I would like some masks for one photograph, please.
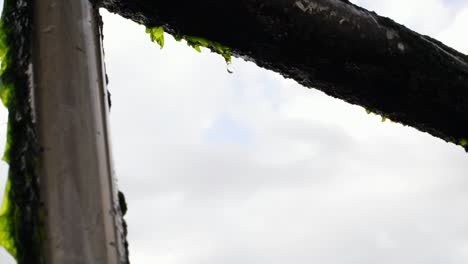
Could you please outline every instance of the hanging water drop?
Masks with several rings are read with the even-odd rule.
[[[229,61],[227,64],[227,71],[229,74],[233,74],[234,72],[234,70],[231,63]]]

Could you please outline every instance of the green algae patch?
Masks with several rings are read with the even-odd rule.
[[[460,139],[458,143],[460,143],[458,144],[464,147],[468,147],[468,139],[464,138]]]
[[[16,243],[11,231],[13,228],[13,220],[14,216],[10,200],[9,199],[9,195],[11,188],[11,183],[12,182],[8,181],[5,188],[5,194],[2,206],[0,212],[0,245],[4,247],[12,256],[16,258],[17,254]]]
[[[161,25],[160,27],[147,28],[146,31],[150,36],[152,42],[156,42],[161,48],[161,50],[164,46],[165,41],[164,36],[164,29]]]
[[[190,36],[185,36],[181,37],[187,41],[187,45],[194,48],[196,51],[201,52],[201,47],[207,48],[219,54],[225,59],[226,63],[231,63],[232,59],[231,49],[217,42],[211,41],[200,37]]]
[[[14,227],[14,219],[13,206],[10,199],[11,187],[11,182],[8,178],[5,188],[2,206],[0,210],[0,245],[4,247],[15,259],[17,255],[16,244],[13,233]],[[1,65],[0,76],[3,76],[8,67],[11,63],[9,49],[6,42],[7,37],[6,30],[3,25],[3,21],[0,21],[0,57]],[[9,107],[13,94],[11,85],[7,85],[0,77],[0,98],[5,107]],[[9,164],[9,155],[11,147],[11,138],[8,136],[4,152],[3,160]],[[7,131],[11,131],[9,124]]]
[[[214,52],[219,54],[223,57],[227,64],[230,64],[232,61],[232,53],[230,48],[221,44],[217,42],[206,39],[201,37],[182,35],[174,35],[173,37],[178,41],[185,40],[188,46],[194,48],[198,52],[202,52],[201,48],[207,48]],[[150,34],[151,41],[157,43],[163,49],[165,41],[164,36],[165,31],[163,26],[156,27],[146,28],[146,33]]]
[[[0,58],[1,62],[0,75],[0,97],[3,103],[8,109],[8,119],[7,142],[3,158],[9,165],[8,179],[0,215],[0,243],[10,254],[16,258],[18,264],[45,264],[42,245],[45,238],[44,212],[40,201],[38,171],[38,158],[40,151],[35,123],[32,114],[31,85],[30,81],[32,54],[31,42],[32,30],[32,10],[33,0],[5,0],[0,25]]]
[[[365,110],[368,115],[373,114],[377,116],[381,117],[381,122],[383,122],[383,123],[387,121],[388,120],[393,123],[397,123],[393,121],[388,118],[387,116],[378,114],[379,113],[374,112],[371,110],[367,108],[365,108]]]
[[[14,216],[10,199],[11,185],[10,179],[8,179],[5,188],[2,206],[0,210],[0,245],[4,247],[15,259],[17,254],[16,243],[13,233],[14,227],[13,228]],[[11,64],[11,58],[8,45],[7,44],[7,31],[4,27],[3,19],[0,23],[0,62],[1,60],[0,76],[2,76]],[[5,83],[0,77],[0,97],[3,104],[7,109],[12,99],[12,86]],[[9,155],[11,147],[10,141],[8,137],[4,152],[3,160],[9,163]],[[10,131],[10,127],[8,125],[8,131]]]

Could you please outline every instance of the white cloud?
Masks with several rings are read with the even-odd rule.
[[[439,39],[443,41],[450,46],[468,55],[468,40],[466,27],[468,24],[468,2],[463,9],[458,12],[450,26],[441,32],[438,36]]]
[[[419,33],[429,35],[462,52],[468,53],[468,39],[466,36],[466,26],[468,23],[468,2],[461,0],[414,0],[410,1],[402,0],[387,0],[383,1],[361,0],[356,0],[351,2],[353,2],[377,13],[391,18],[397,22],[406,26]]]
[[[405,25],[414,30],[420,33],[430,35],[435,35],[449,25],[453,19],[453,15],[457,10],[454,9],[455,5],[449,5],[443,0],[413,0],[409,1],[405,0],[386,0],[382,1],[368,0],[351,1],[370,10],[375,11],[380,15],[389,17],[401,24]]]

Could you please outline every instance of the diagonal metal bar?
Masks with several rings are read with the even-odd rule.
[[[253,61],[258,65],[294,79],[305,86],[319,89],[330,95],[361,106],[389,118],[454,143],[462,145],[468,150],[468,76],[468,57],[461,53],[429,37],[421,35],[391,20],[357,6],[346,0],[238,0],[163,1],[143,0],[94,0],[107,9],[149,27],[162,26],[171,34],[203,37],[231,47],[234,55]]]

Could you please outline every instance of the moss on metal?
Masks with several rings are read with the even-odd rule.
[[[31,63],[32,1],[33,0],[5,0],[0,29],[0,55],[2,64],[0,75],[0,98],[9,111],[7,145],[5,150],[4,159],[10,165],[5,196],[0,214],[0,243],[10,254],[14,256],[19,264],[44,264],[45,260],[42,254],[42,242],[45,237],[43,220],[44,216],[41,207],[37,170],[38,166],[38,155],[40,150],[32,112],[31,87],[30,79],[32,70]]]
[[[156,42],[161,48],[161,50],[164,46],[165,39],[164,38],[164,31],[163,27],[154,27],[152,28],[148,28],[146,29],[146,33],[150,34],[151,40],[152,42]]]
[[[383,114],[380,114],[373,111],[367,108],[365,108],[365,110],[368,115],[373,114],[377,116],[381,117],[381,120],[383,123],[387,121],[388,120],[393,123],[399,123],[391,120],[390,119],[390,118]]]
[[[181,35],[174,35],[174,37],[177,41],[186,40],[188,46],[194,48],[197,52],[201,52],[201,47],[207,48],[216,53],[220,54],[225,60],[227,64],[230,64],[232,60],[232,54],[230,48],[221,44],[217,42],[206,39],[201,37]],[[165,41],[164,36],[164,26],[159,26],[157,27],[146,28],[146,33],[150,34],[151,41],[157,43],[163,49]]]
[[[459,145],[460,145],[464,147],[468,147],[468,139],[464,138],[461,138],[459,141]]]

